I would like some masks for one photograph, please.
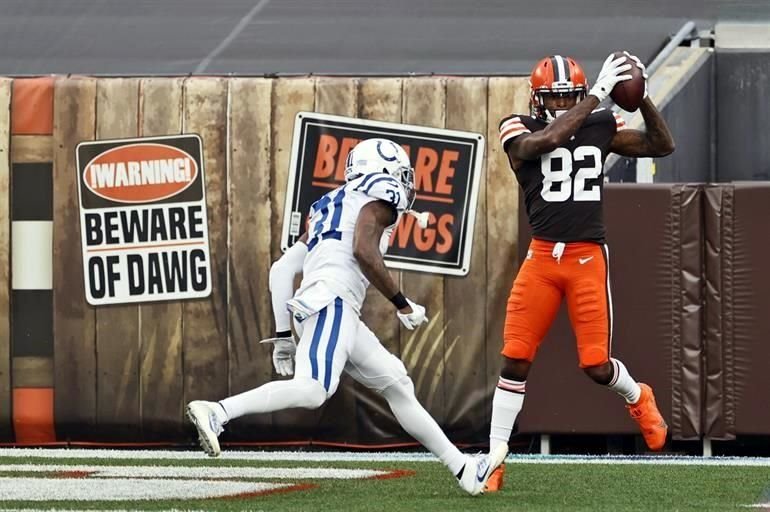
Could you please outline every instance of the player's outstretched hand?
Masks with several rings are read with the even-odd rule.
[[[648,94],[648,76],[645,65],[643,64],[637,56],[633,55],[626,51],[622,52],[630,59],[635,63],[636,67],[640,69],[645,82],[645,87],[644,94],[643,98],[647,98]]]
[[[426,310],[424,306],[415,303],[407,298],[407,301],[412,310],[410,313],[402,313],[401,311],[397,311],[397,315],[399,319],[406,328],[410,330],[417,328],[420,324],[428,322],[428,319],[426,315]]]
[[[283,376],[289,376],[293,375],[294,371],[293,367],[296,350],[296,342],[292,336],[287,337],[277,337],[261,340],[260,343],[272,343],[274,346],[272,356],[274,366],[277,373]]]
[[[631,69],[631,64],[627,63],[627,58],[625,55],[614,59],[614,54],[610,54],[605,61],[595,84],[588,94],[598,97],[600,102],[607,98],[614,87],[618,83],[630,79],[632,75],[623,73]]]

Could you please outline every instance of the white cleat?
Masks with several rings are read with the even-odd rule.
[[[218,437],[224,430],[222,424],[217,415],[214,408],[220,406],[214,402],[200,401],[191,401],[186,408],[186,415],[190,422],[196,427],[198,434],[200,446],[208,456],[213,457],[219,456],[221,452]]]
[[[483,494],[487,481],[496,468],[503,462],[508,453],[508,449],[507,444],[500,444],[497,448],[488,454],[483,455],[467,456],[467,460],[461,478],[457,480],[461,488],[472,496]]]

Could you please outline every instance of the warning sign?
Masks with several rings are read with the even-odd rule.
[[[196,134],[174,136],[81,142],[76,149],[85,289],[88,304],[99,305],[207,297],[211,291],[211,278],[204,175],[201,140]]]
[[[377,137],[391,139],[405,149],[415,170],[416,199],[412,209],[428,213],[428,226],[421,229],[413,215],[404,215],[393,233],[385,259],[388,267],[454,275],[466,275],[469,270],[479,183],[485,141],[481,134],[375,121],[305,112],[299,112],[295,123],[288,188],[284,216],[282,246],[284,250],[293,244],[304,232],[310,205],[325,193],[344,184],[344,171],[347,154],[359,141]]]

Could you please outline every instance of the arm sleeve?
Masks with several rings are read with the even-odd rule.
[[[626,124],[624,119],[617,113],[613,112],[613,116],[615,123],[616,128],[616,132],[626,129]]]
[[[531,129],[527,128],[520,116],[512,116],[502,120],[499,126],[499,136],[501,144],[504,150],[507,150],[506,145],[516,137],[525,133],[531,133]]]
[[[294,293],[293,286],[293,278],[302,271],[305,257],[308,251],[306,243],[298,242],[291,247],[271,266],[269,274],[269,289],[271,293],[271,298],[276,330],[278,332],[290,330],[291,317],[286,305],[287,301],[291,299]]]

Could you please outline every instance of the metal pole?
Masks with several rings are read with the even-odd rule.
[[[548,455],[551,453],[550,446],[550,436],[546,434],[540,434],[540,455]]]
[[[703,438],[702,443],[702,456],[705,457],[712,457],[713,455],[711,440],[711,439],[707,438]]]
[[[661,50],[647,67],[648,76],[651,76],[667,57],[687,38],[694,32],[696,32],[696,27],[694,21],[687,21],[671,39],[667,45]]]

